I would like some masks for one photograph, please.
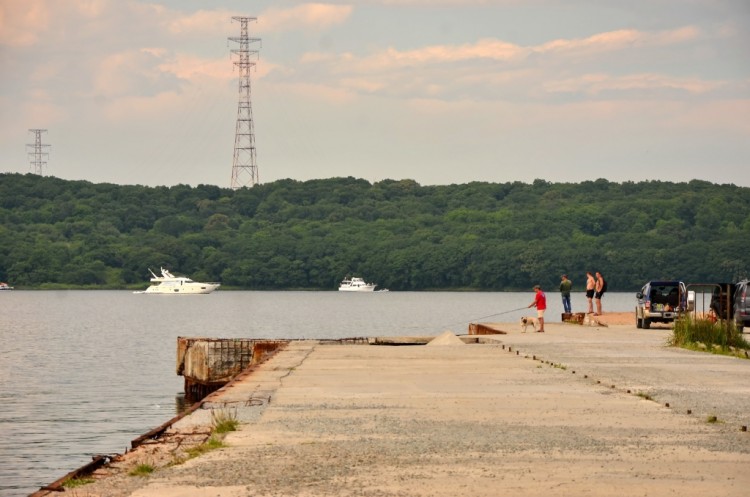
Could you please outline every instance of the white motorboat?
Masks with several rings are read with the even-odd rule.
[[[366,283],[363,278],[355,277],[350,278],[345,278],[340,284],[338,291],[355,292],[373,292],[377,285],[373,283]]]
[[[150,280],[153,284],[144,291],[136,291],[135,294],[209,294],[219,287],[221,283],[206,283],[196,282],[187,277],[181,276],[175,276],[166,269],[161,268],[161,276],[157,276],[153,271],[149,270],[152,276]]]
[[[4,282],[0,282],[0,291],[9,291],[14,289],[14,287],[10,286],[6,283]]]

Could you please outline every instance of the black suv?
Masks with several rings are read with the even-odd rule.
[[[679,317],[680,313],[686,311],[688,306],[688,293],[685,284],[681,281],[650,281],[644,285],[641,291],[636,294],[637,302],[635,312],[637,328],[649,329],[652,322],[670,323]]]
[[[750,326],[750,295],[748,295],[748,287],[750,283],[748,280],[744,280],[737,283],[735,287],[734,297],[733,301],[734,305],[734,320],[738,331],[742,333],[745,326]]]

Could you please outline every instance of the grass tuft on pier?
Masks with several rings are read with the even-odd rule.
[[[704,350],[715,353],[735,355],[737,349],[746,350],[750,349],[750,345],[738,330],[732,321],[725,321],[721,320],[716,322],[706,319],[695,319],[689,315],[685,315],[675,321],[672,334],[668,340],[668,345],[686,348],[693,350]]]

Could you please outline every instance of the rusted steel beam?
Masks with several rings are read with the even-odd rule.
[[[172,418],[168,421],[131,441],[131,449],[133,449],[144,443],[145,441],[158,438],[172,425],[184,417],[192,413],[200,407],[202,403],[201,402],[197,402],[185,411]]]
[[[84,476],[89,475],[111,460],[114,456],[106,455],[97,455],[92,457],[92,462],[89,463],[70,472],[61,478],[33,493],[28,497],[41,497],[49,495],[50,492],[65,492],[64,483],[72,479]]]
[[[100,455],[94,456],[92,462],[70,472],[63,477],[33,493],[28,497],[44,497],[53,492],[62,492],[66,491],[64,484],[68,480],[82,476],[89,475],[121,454],[114,455]],[[131,448],[134,449],[147,441],[160,438],[174,423],[197,410],[217,392],[212,392],[204,399],[194,403],[186,410],[166,422],[131,441]],[[231,383],[250,374],[263,362],[285,347],[289,340],[260,340],[264,343],[258,347],[257,361],[246,367],[238,374],[219,389],[225,388]],[[189,347],[189,343],[196,340],[206,340],[219,343],[222,339],[185,339],[177,338],[185,341],[181,343],[188,346],[182,348],[178,347],[178,374],[180,374],[180,354],[184,360],[184,353]]]

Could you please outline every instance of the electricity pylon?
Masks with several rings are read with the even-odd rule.
[[[30,162],[30,167],[36,175],[43,175],[43,170],[47,163],[44,158],[49,156],[49,153],[45,152],[44,153],[45,147],[50,147],[50,144],[42,144],[41,134],[47,132],[47,129],[29,129],[29,132],[35,133],[35,143],[31,144],[27,144],[27,147],[33,147],[33,152],[28,152],[28,156],[32,159]]]
[[[250,49],[251,43],[260,42],[260,38],[249,38],[248,33],[248,22],[258,20],[252,17],[233,16],[232,20],[240,21],[241,33],[239,37],[228,37],[229,41],[239,43],[239,48],[230,50],[232,54],[238,56],[234,63],[239,70],[239,94],[231,182],[231,189],[238,189],[244,187],[251,187],[259,183],[259,179],[257,162],[251,101],[251,86],[250,69],[255,66],[255,62],[250,60],[252,55],[257,55],[259,51]]]

